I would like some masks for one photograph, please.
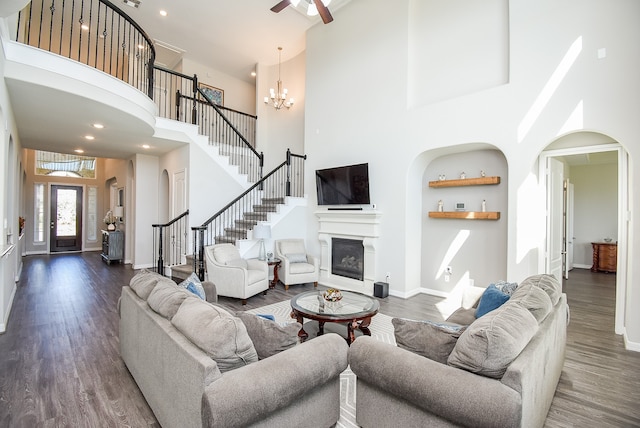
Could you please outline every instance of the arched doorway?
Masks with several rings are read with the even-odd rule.
[[[602,241],[606,237],[617,243],[615,334],[623,334],[624,328],[628,243],[628,227],[624,214],[629,210],[628,187],[628,154],[621,144],[606,135],[595,132],[576,132],[564,136],[551,143],[540,155],[539,162],[541,184],[546,189],[547,199],[547,208],[550,212],[547,221],[545,248],[540,248],[539,268],[541,272],[551,273],[555,249],[560,248],[566,258],[569,241],[588,249],[593,241]],[[615,218],[607,221],[597,218],[582,223],[592,224],[589,228],[593,234],[574,238],[574,234],[566,235],[567,224],[571,223],[571,214],[564,211],[559,215],[553,215],[552,196],[557,190],[558,182],[554,187],[552,176],[547,173],[549,165],[554,161],[562,164],[565,171],[577,162],[589,162],[589,158],[598,159],[613,157],[615,164],[615,183],[610,192],[615,192]],[[594,196],[596,190],[591,188],[589,197],[592,201],[592,211],[607,211],[608,215],[612,216],[609,204]],[[604,164],[594,163],[592,167],[594,171],[605,169]],[[574,222],[577,215],[586,215],[588,209],[580,208],[582,213],[573,214]],[[560,237],[552,232],[560,229],[566,230]],[[615,224],[615,232],[611,232],[611,224]],[[562,262],[567,265],[567,259]],[[587,267],[583,261],[582,267]]]

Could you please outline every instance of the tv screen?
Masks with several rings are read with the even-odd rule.
[[[317,189],[318,205],[347,205],[370,204],[369,186],[368,163],[316,170],[316,185]]]

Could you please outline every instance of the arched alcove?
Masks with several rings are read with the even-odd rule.
[[[423,287],[447,296],[456,289],[467,285],[471,279],[479,286],[486,286],[490,283],[506,279],[507,267],[507,251],[508,169],[506,159],[502,152],[490,146],[480,148],[474,147],[455,153],[437,153],[425,168],[422,183],[422,211],[423,219],[421,265],[421,283]],[[483,218],[488,212],[492,212],[488,219]],[[440,202],[444,216],[440,217]],[[449,267],[452,274],[446,273]]]

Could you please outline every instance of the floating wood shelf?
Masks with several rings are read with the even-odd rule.
[[[500,217],[500,212],[485,212],[463,211],[449,211],[443,212],[437,211],[435,212],[429,212],[428,214],[430,218],[458,219],[481,220],[498,220]]]
[[[500,183],[500,176],[492,176],[490,177],[481,177],[473,178],[457,179],[447,180],[429,181],[429,187],[435,187],[433,188],[444,187],[471,186],[480,185],[495,185]]]

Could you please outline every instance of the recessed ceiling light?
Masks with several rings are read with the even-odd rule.
[[[147,144],[143,144],[142,146],[144,149],[148,149],[151,147]]]
[[[104,127],[105,126],[99,123],[94,123],[93,126],[94,128],[99,129],[103,129]]]
[[[145,46],[141,44],[139,44],[137,45],[138,49],[142,50],[145,49]]]
[[[89,30],[89,26],[85,24],[82,24],[81,27],[81,29],[87,31]]]
[[[251,74],[252,77],[256,77],[256,72],[254,71],[252,71]]]
[[[94,140],[95,137],[91,135],[86,135],[84,138],[88,140]]]
[[[84,153],[84,150],[80,149],[75,149],[74,152],[79,153]]]
[[[163,10],[159,10],[161,11],[159,12],[161,16],[165,16],[166,18],[167,14],[167,11]]]

